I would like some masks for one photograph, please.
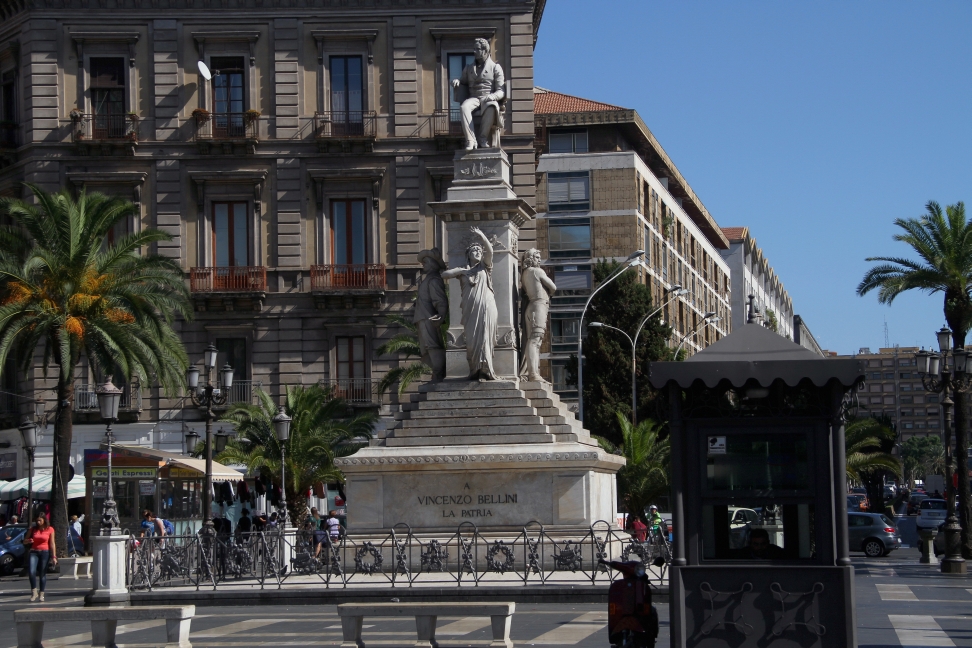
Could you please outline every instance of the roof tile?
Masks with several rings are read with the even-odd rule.
[[[535,114],[549,114],[583,112],[604,111],[618,111],[627,109],[618,106],[551,91],[538,87],[534,89]]]

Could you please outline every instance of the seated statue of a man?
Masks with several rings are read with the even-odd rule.
[[[475,63],[465,66],[459,79],[452,80],[453,87],[459,90],[461,86],[466,86],[467,93],[465,99],[461,100],[461,123],[466,139],[466,151],[477,148],[500,148],[500,137],[504,124],[502,104],[505,100],[505,79],[502,67],[490,58],[490,44],[484,39],[480,38],[475,41],[474,47]],[[478,137],[474,131],[473,114],[478,108],[481,119]]]

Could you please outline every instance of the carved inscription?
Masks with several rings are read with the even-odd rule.
[[[454,494],[447,493],[419,495],[417,499],[419,506],[432,506],[441,507],[441,518],[482,518],[493,517],[492,506],[517,504],[518,493],[474,493],[467,482],[462,493]]]

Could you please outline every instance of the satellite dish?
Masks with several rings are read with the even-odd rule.
[[[201,60],[197,62],[197,66],[201,75],[202,75],[205,80],[209,81],[213,77],[207,65]]]

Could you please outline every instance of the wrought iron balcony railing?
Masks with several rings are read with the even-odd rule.
[[[228,391],[226,405],[238,403],[254,403],[255,390],[262,388],[262,381],[244,380],[234,380],[232,385]]]
[[[230,266],[226,267],[195,267],[190,270],[190,291],[196,293],[229,292],[266,292],[267,287],[266,272],[266,266]]]
[[[311,265],[311,286],[313,291],[321,291],[351,289],[362,289],[383,290],[386,285],[385,264],[357,264],[353,265]]]
[[[92,141],[138,141],[138,127],[139,121],[137,116],[128,114],[86,114],[72,113],[71,117],[74,125],[73,132],[73,141],[77,142]]]
[[[88,412],[99,411],[99,403],[96,390],[98,386],[84,383],[80,383],[75,386],[75,399],[74,410],[80,412]],[[134,381],[129,384],[122,386],[123,391],[119,405],[119,411],[142,411],[142,399],[140,386],[138,381]]]
[[[322,379],[319,384],[330,389],[333,396],[344,400],[352,404],[361,404],[380,405],[382,401],[382,394],[377,390],[378,380],[372,379]]]
[[[259,113],[244,112],[222,113],[200,113],[195,113],[196,119],[196,140],[231,140],[258,139]]]
[[[367,138],[372,139],[376,137],[376,129],[377,115],[375,111],[329,111],[325,112],[316,112],[314,119],[314,131],[316,139],[346,138]]]
[[[436,137],[444,136],[448,137],[453,136],[462,136],[461,113],[459,109],[444,109],[433,112],[433,132]]]

